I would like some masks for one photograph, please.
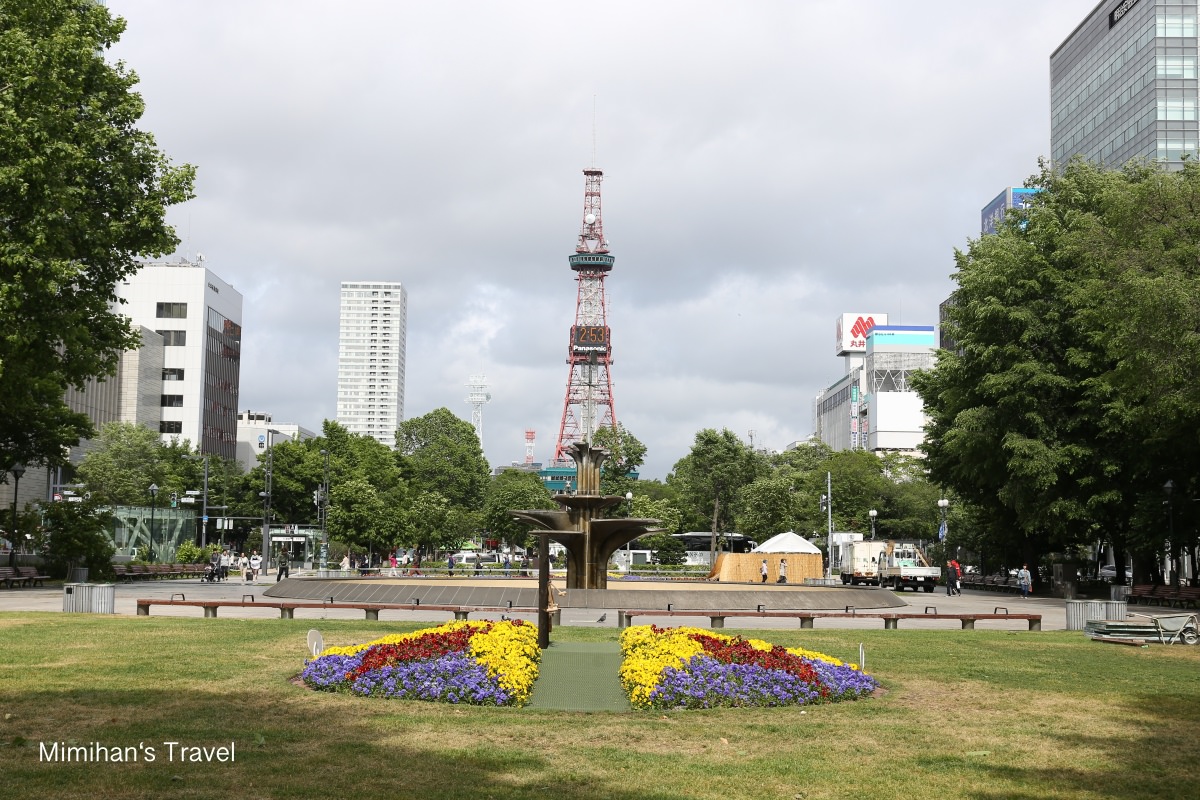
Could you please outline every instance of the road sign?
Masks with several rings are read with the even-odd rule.
[[[207,515],[203,515],[202,518],[202,522],[206,523],[209,521],[209,517]]]

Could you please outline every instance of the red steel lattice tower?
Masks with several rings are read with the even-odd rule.
[[[585,181],[583,219],[575,253],[569,259],[570,267],[576,274],[578,288],[575,322],[570,331],[567,362],[570,366],[561,421],[552,462],[553,467],[575,463],[566,450],[573,442],[590,441],[594,432],[601,426],[616,427],[617,423],[609,368],[612,362],[610,329],[607,323],[607,308],[604,280],[616,260],[608,253],[608,241],[604,238],[601,207],[601,183],[604,172],[595,168],[584,169]]]

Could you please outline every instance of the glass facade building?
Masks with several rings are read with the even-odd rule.
[[[1115,167],[1136,158],[1158,161],[1177,167],[1182,156],[1196,158],[1200,142],[1198,115],[1197,46],[1197,0],[1103,0],[1051,55],[1051,153],[1053,162],[1059,166],[1078,154],[1093,162]]]

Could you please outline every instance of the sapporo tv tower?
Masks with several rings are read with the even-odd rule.
[[[591,441],[593,433],[601,426],[616,427],[617,423],[610,375],[611,357],[611,338],[606,315],[607,308],[604,280],[616,260],[608,252],[608,241],[604,238],[601,207],[601,186],[603,172],[595,167],[583,170],[585,181],[583,220],[574,255],[568,260],[578,283],[575,323],[571,328],[567,362],[570,366],[561,421],[552,466],[570,466],[575,463],[566,450],[575,441]]]

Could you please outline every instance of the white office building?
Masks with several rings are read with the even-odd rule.
[[[843,357],[845,365],[844,375],[818,394],[813,402],[815,436],[835,450],[857,450],[914,452],[923,440],[926,421],[921,397],[912,389],[909,380],[913,372],[933,368],[937,348],[936,331],[933,326],[888,326],[886,314],[843,314],[838,323],[838,355]]]
[[[318,437],[316,433],[295,423],[277,423],[272,420],[272,414],[247,410],[239,413],[237,422],[238,428],[237,459],[244,470],[248,472],[258,464],[268,448],[286,441],[304,441]]]
[[[151,330],[161,337],[162,359],[157,426],[151,420],[136,420],[159,430],[165,442],[175,438],[186,440],[205,453],[231,458],[236,454],[241,337],[242,295],[231,285],[206,268],[201,257],[194,263],[182,258],[174,262],[145,262],[137,273],[116,287],[118,296],[125,300],[119,311],[131,318],[134,324]]]
[[[355,282],[341,283],[336,421],[352,433],[367,435],[391,447],[395,447],[395,431],[403,416],[407,315],[407,292],[400,282]]]

